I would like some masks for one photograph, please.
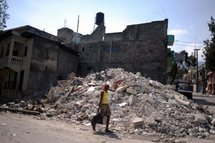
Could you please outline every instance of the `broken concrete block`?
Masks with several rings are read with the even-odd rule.
[[[157,127],[158,123],[158,122],[155,121],[154,117],[147,117],[144,121],[144,122],[147,126],[152,128]]]
[[[203,124],[207,124],[208,122],[205,116],[204,115],[199,113],[200,114],[194,114],[195,118],[194,116],[194,122],[196,123]]]
[[[132,87],[131,86],[127,88],[126,91],[128,93],[136,95],[138,93],[137,90],[136,90]]]
[[[85,101],[83,100],[79,100],[81,101],[77,101],[75,104],[79,106],[83,106],[85,103]]]
[[[16,104],[15,106],[15,102],[9,102],[8,104],[9,108],[15,108]]]
[[[215,126],[215,117],[213,117],[213,118],[210,123],[211,123],[212,126]]]
[[[125,90],[129,87],[126,85],[124,86],[118,87],[115,92],[119,93],[122,92],[127,91]]]
[[[144,123],[143,118],[135,117],[132,121],[132,123],[135,128],[142,125]]]
[[[183,105],[187,106],[191,103],[188,101],[183,100],[180,96],[175,95],[175,99],[180,103]]]
[[[121,102],[123,103],[117,104],[121,107],[123,107],[127,105],[127,103],[125,102]]]
[[[210,135],[211,134],[215,135],[215,129],[210,129],[209,133],[210,131]]]
[[[136,101],[136,97],[134,95],[130,95],[132,96],[129,96],[128,103],[130,106],[133,106]]]

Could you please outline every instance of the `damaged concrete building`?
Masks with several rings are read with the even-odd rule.
[[[60,39],[56,36],[50,34],[44,31],[42,31],[30,26],[24,26],[22,27],[16,28],[4,31],[0,36],[0,92],[1,96],[12,97],[12,98],[27,94],[28,95],[39,94],[37,93],[47,91],[52,86],[57,84],[57,80],[65,78],[69,73],[77,71],[78,56],[78,52],[77,52],[62,44]]]
[[[122,68],[128,71],[133,72],[140,72],[144,76],[149,77],[154,80],[164,83],[166,82],[167,60],[167,55],[168,37],[167,32],[168,24],[168,20],[166,19],[162,21],[156,21],[148,23],[132,25],[127,26],[123,32],[113,33],[105,33],[105,29],[104,22],[96,22],[97,26],[98,25],[91,35],[86,35],[82,36],[80,41],[78,44],[78,51],[80,54],[78,69],[78,73],[81,75],[85,75],[92,71],[99,71],[103,70],[107,68]]]
[[[131,72],[140,72],[142,75],[161,82],[165,84],[167,77],[167,47],[169,44],[167,32],[168,24],[168,20],[158,21],[147,23],[131,25],[128,25],[124,31],[115,33],[105,33],[104,14],[100,12],[96,16],[96,21],[95,23],[97,26],[93,32],[89,35],[82,35],[66,27],[59,29],[56,36],[29,26],[25,26],[5,31],[0,35],[0,89],[1,95],[7,96],[12,95],[19,95],[24,92],[28,94],[37,93],[34,91],[47,91],[51,86],[55,85],[57,80],[66,79],[67,75],[72,72],[80,76],[84,76],[93,71],[98,72],[107,68],[121,68]]]

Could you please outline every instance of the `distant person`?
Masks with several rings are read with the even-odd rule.
[[[208,82],[207,83],[207,92],[210,94],[212,94],[212,72],[211,71],[207,73]]]

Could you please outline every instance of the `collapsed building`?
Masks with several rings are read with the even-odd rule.
[[[97,25],[96,29],[89,35],[82,35],[66,27],[58,29],[57,37],[53,35],[30,26],[25,26],[4,31],[0,36],[0,82],[1,80],[0,91],[2,96],[21,95],[24,93],[29,94],[35,94],[46,91],[56,84],[56,80],[66,79],[67,75],[72,72],[80,76],[84,76],[93,71],[96,72],[104,70],[108,68],[121,68],[131,72],[139,72],[145,76],[162,83],[166,83],[167,77],[167,69],[168,51],[167,46],[173,44],[173,41],[170,41],[167,34],[168,24],[168,20],[156,21],[148,23],[131,25],[127,26],[124,31],[116,33],[105,33],[104,14],[102,13],[97,13],[95,25]]]

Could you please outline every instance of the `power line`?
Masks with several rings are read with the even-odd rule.
[[[194,46],[196,45],[192,45],[184,43],[174,43],[174,45],[181,46]],[[195,46],[199,46],[201,45],[197,45]]]
[[[187,44],[192,43],[202,44],[204,42],[201,42],[197,41],[199,42],[193,41],[195,42],[187,41],[175,40],[175,42],[184,43],[189,43]]]

